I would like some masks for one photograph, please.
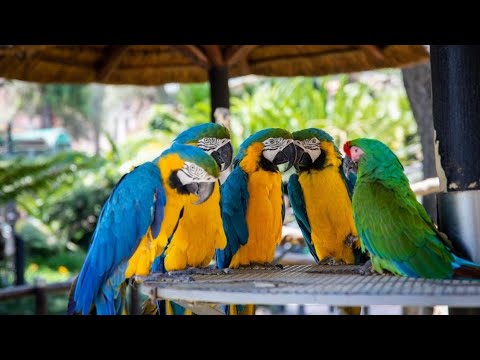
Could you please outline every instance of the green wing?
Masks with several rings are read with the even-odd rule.
[[[360,179],[357,181],[353,197],[353,205],[355,222],[361,238],[362,244],[372,255],[381,259],[376,263],[383,263],[383,268],[407,276],[433,278],[447,278],[451,276],[453,256],[442,239],[438,236],[438,232],[422,206],[417,201],[408,184],[408,180],[400,182],[398,178],[388,188],[383,183]]]

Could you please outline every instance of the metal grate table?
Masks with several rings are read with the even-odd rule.
[[[182,304],[218,303],[229,304],[269,304],[274,305],[297,304],[362,305],[387,305],[420,306],[448,305],[458,307],[480,307],[480,281],[470,280],[438,280],[418,279],[387,275],[360,275],[357,266],[344,266],[292,265],[279,269],[245,269],[231,270],[230,274],[206,275],[178,275],[155,274],[139,279],[142,283],[142,291],[155,299],[163,299],[174,300]]]

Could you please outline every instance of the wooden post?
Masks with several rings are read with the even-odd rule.
[[[25,278],[24,274],[25,270],[25,247],[23,238],[18,234],[14,232],[15,246],[15,285],[21,285],[25,284]]]
[[[230,109],[230,102],[229,98],[230,96],[228,82],[228,66],[224,65],[225,66],[212,66],[209,71],[210,92],[211,104],[211,121],[215,123],[214,113],[215,109],[220,107]]]
[[[477,164],[477,154],[480,147],[480,103],[479,99],[480,91],[480,45],[431,45],[432,94],[434,123],[436,132],[441,165],[445,173],[446,187],[447,192],[480,189],[480,168]]]
[[[477,220],[480,215],[480,167],[478,163],[477,154],[480,147],[480,45],[431,45],[432,94],[434,127],[436,131],[437,168],[440,179],[440,186],[443,193],[438,194],[438,206],[439,228],[448,235],[455,247],[466,257],[475,261],[480,261],[480,225]],[[449,308],[449,314],[464,313],[465,310],[458,311],[454,308]],[[480,314],[480,309],[471,309],[472,313]]]
[[[35,299],[36,315],[47,315],[48,313],[48,305],[46,289],[46,284],[45,280],[39,278],[35,280],[35,287],[36,285],[35,294]]]

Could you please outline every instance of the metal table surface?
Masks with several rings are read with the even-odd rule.
[[[271,305],[304,304],[354,305],[387,305],[420,306],[448,305],[458,307],[480,307],[480,281],[470,280],[440,280],[418,279],[388,275],[359,275],[359,267],[350,265],[335,266],[301,265],[290,265],[280,269],[237,269],[228,274],[204,275],[200,274],[180,275],[152,274],[140,279],[142,291],[156,299],[178,300],[183,304],[215,303],[232,304],[267,304]]]

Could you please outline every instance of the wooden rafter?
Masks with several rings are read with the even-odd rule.
[[[202,45],[200,46],[204,49],[205,53],[209,60],[211,66],[223,66],[225,63],[220,47],[220,45]]]
[[[375,57],[380,60],[385,60],[385,56],[382,51],[378,46],[374,45],[359,45],[359,47]]]
[[[171,47],[183,54],[185,56],[194,61],[194,63],[198,65],[203,68],[208,68],[209,66],[209,61],[207,57],[198,46],[192,45],[171,45]]]
[[[227,49],[225,56],[225,60],[228,65],[232,65],[246,59],[249,53],[259,46],[260,45],[235,45]]]
[[[108,80],[115,69],[118,65],[122,57],[128,49],[130,45],[114,45],[106,48],[102,62],[98,65],[97,70],[97,80],[103,82]]]

